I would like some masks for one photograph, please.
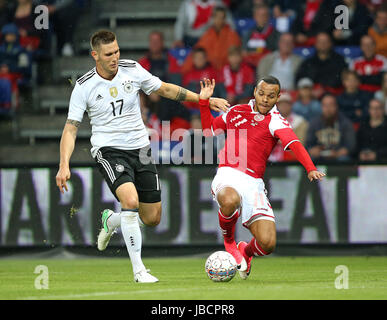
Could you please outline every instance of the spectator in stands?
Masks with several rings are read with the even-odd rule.
[[[359,41],[361,37],[367,33],[369,27],[372,23],[372,19],[368,10],[366,6],[360,3],[356,0],[342,0],[337,4],[341,5],[345,5],[348,9],[349,17],[349,29],[333,29],[333,36],[336,45],[359,45]]]
[[[158,148],[158,142],[162,140],[162,127],[161,122],[157,115],[150,110],[149,109],[144,103],[141,103],[141,113],[142,119],[147,129],[151,142],[156,142]]]
[[[301,116],[293,112],[293,102],[292,98],[290,94],[284,91],[281,95],[276,105],[279,111],[284,118],[288,120],[293,130],[303,145],[306,138],[306,134],[308,127],[308,122]],[[272,153],[271,158],[268,159],[271,161],[296,161],[296,157],[292,151],[284,151],[284,146],[279,142],[276,146]]]
[[[299,139],[303,143],[305,142],[308,125],[308,121],[303,117],[293,112],[293,102],[292,98],[290,94],[284,91],[281,95],[277,104],[278,109],[282,116],[287,119]]]
[[[252,8],[256,5],[268,4],[266,2],[268,1],[264,0],[231,0],[230,2],[229,9],[231,10],[232,14],[235,19],[241,19],[252,18],[252,12],[251,8]]]
[[[183,139],[183,159],[184,163],[189,164],[216,164],[217,162],[218,149],[217,148],[217,136],[205,137],[203,134],[200,116],[199,112],[198,114],[193,114],[191,118],[191,126],[189,130],[187,130],[186,134]]]
[[[10,5],[10,14],[12,18],[13,23],[18,27],[19,31],[19,39],[21,46],[30,52],[35,53],[39,49],[44,47],[44,43],[42,43],[42,40],[45,39],[44,33],[47,31],[43,30],[38,30],[35,26],[35,21],[36,17],[35,10],[36,4],[31,0],[18,0]]]
[[[375,50],[376,48],[375,42],[372,37],[366,35],[361,38],[361,49],[364,55],[353,60],[350,66],[350,69],[356,71],[360,78],[360,89],[371,92],[375,92],[380,90],[381,86],[382,76],[383,72],[387,71],[387,58],[381,55],[377,54]]]
[[[164,36],[162,32],[154,31],[149,34],[148,42],[149,40],[149,47],[148,51],[144,57],[140,58],[138,62],[148,71],[160,78],[162,81],[169,82],[173,83],[177,85],[181,85],[182,80],[180,67],[177,60],[173,55],[169,53],[168,49],[164,46]]]
[[[227,10],[223,7],[217,7],[213,9],[212,26],[206,31],[196,44],[195,47],[203,48],[206,52],[209,61],[216,70],[220,71],[224,65],[226,65],[228,61],[228,49],[233,46],[241,46],[241,41],[239,36],[227,23],[226,18]],[[192,67],[192,55],[189,55],[184,62],[182,68],[183,72]]]
[[[206,51],[202,48],[198,47],[192,50],[192,55],[193,63],[192,68],[183,74],[183,86],[189,86],[195,83],[195,88],[199,88],[201,86],[197,82],[203,79],[203,78],[207,78],[212,79],[212,78],[217,79],[217,72],[213,67],[208,60]],[[194,91],[197,92],[197,90]]]
[[[8,118],[11,114],[12,110],[11,108],[12,104],[12,86],[11,82],[7,79],[1,79],[0,77],[0,120]]]
[[[315,43],[316,37],[319,33],[324,32],[330,34],[334,26],[334,3],[330,0],[306,0],[297,13],[296,19],[292,25],[291,31],[295,36],[296,46],[313,46]]]
[[[151,134],[150,138],[154,141],[165,139],[169,139],[173,133],[176,129],[190,129],[190,120],[191,114],[184,108],[177,108],[173,105],[168,104],[163,101],[154,102],[150,100],[145,100],[143,95],[140,96],[142,107],[141,105],[141,109],[142,117],[146,126]],[[170,109],[175,110],[175,113],[171,112],[160,112],[160,109]],[[168,118],[160,118],[159,114],[166,116]]]
[[[244,53],[246,61],[250,63],[253,67],[257,66],[260,59],[266,54],[277,49],[277,46],[280,34],[275,28],[272,24],[270,20],[270,10],[268,6],[264,5],[260,5],[253,8],[253,17],[255,21],[256,25],[243,36],[243,45]]]
[[[183,73],[183,86],[189,90],[196,92],[200,92],[200,81],[206,78],[211,79],[215,79],[218,84],[218,76],[217,72],[209,62],[207,58],[206,51],[202,48],[197,47],[192,50],[192,54],[193,64],[192,68]],[[185,106],[194,112],[198,111],[198,103],[185,103]],[[220,87],[216,85],[214,95],[218,96],[223,97],[220,93],[219,89]]]
[[[387,161],[387,121],[383,105],[378,99],[372,99],[369,104],[368,113],[369,111],[369,119],[361,124],[357,134],[357,149],[358,159],[362,161]]]
[[[298,91],[297,94],[297,99],[293,105],[293,111],[294,113],[304,117],[307,121],[311,121],[312,119],[317,117],[321,115],[321,106],[319,101],[314,97],[313,88],[314,84],[312,80],[308,78],[303,78],[298,81],[297,86]]]
[[[382,81],[381,88],[379,91],[375,92],[374,98],[377,99],[382,102],[382,104],[386,106],[385,113],[387,116],[387,73],[386,71],[383,75]]]
[[[382,7],[383,3],[386,0],[359,0],[359,2],[366,6],[369,12],[374,16],[377,10],[378,10]]]
[[[253,69],[248,64],[243,61],[242,50],[240,47],[231,47],[228,51],[228,64],[224,66],[221,72],[218,86],[223,94],[231,105],[247,103],[251,97],[255,83],[255,75]]]
[[[285,90],[294,90],[295,75],[303,59],[298,55],[293,54],[294,44],[294,36],[290,33],[282,33],[279,39],[278,46],[278,50],[268,54],[260,60],[257,70],[257,78],[259,79],[269,74],[279,79],[281,84],[281,88]]]
[[[342,71],[347,68],[346,62],[342,56],[334,51],[331,38],[329,34],[323,32],[316,35],[316,44],[315,42],[316,53],[312,56],[303,61],[298,70],[296,76],[296,81],[302,78],[307,77],[313,81],[315,85],[315,89],[320,91],[319,97],[325,90],[338,95],[342,90],[341,75]]]
[[[10,8],[8,3],[7,0],[0,0],[0,29],[5,25],[11,22],[12,22]]]
[[[214,8],[219,6],[223,6],[222,0],[184,0],[180,6],[175,24],[174,33],[175,31],[175,40],[174,47],[193,47],[210,26],[212,13]],[[234,24],[231,15],[227,9],[227,23],[234,29]]]
[[[272,13],[275,20],[276,27],[277,31],[281,32],[289,32],[292,24],[296,18],[297,14],[301,8],[301,2],[297,0],[296,1],[286,0],[276,0],[272,5]]]
[[[203,134],[201,125],[200,114],[193,114],[191,117],[191,126],[183,140],[184,146],[185,155],[184,162],[189,164],[196,163],[204,163],[205,149],[205,138]],[[188,154],[191,157],[187,157]]]
[[[73,36],[77,23],[80,12],[80,8],[75,0],[40,0],[40,4],[47,5],[49,11],[50,19],[54,27],[57,39],[57,52],[63,56],[70,57],[74,55],[73,40]]]
[[[149,49],[146,55],[138,61],[146,70],[159,77],[163,81],[173,83],[177,85],[181,85],[182,79],[179,66],[177,61],[167,50],[164,45],[164,37],[162,33],[158,31],[152,31],[149,36]],[[148,96],[144,94],[142,98],[146,108],[150,110],[150,114],[149,118],[153,123],[156,121],[155,116],[161,121],[173,121],[174,124],[178,122],[184,122],[184,125],[187,126],[190,116],[189,112],[180,102],[167,99],[153,93]]]
[[[376,53],[384,56],[387,57],[387,6],[383,6],[378,11],[377,9],[375,18],[374,23],[368,30],[368,34],[373,38],[376,44]]]
[[[296,1],[288,0],[278,0],[273,3],[272,12],[273,10],[273,16],[276,18],[283,16],[290,17],[293,19],[295,19],[300,9],[301,11],[301,2],[297,0]]]
[[[35,15],[34,10],[35,6],[32,0],[17,0],[13,9],[13,21],[17,26],[19,30],[20,36],[34,35],[38,35],[37,30],[34,25]]]
[[[321,100],[322,115],[316,118],[311,121],[308,129],[306,143],[307,148],[313,160],[330,160],[343,161],[350,160],[356,146],[356,138],[354,129],[351,121],[339,112],[336,97],[329,93],[325,93]]]
[[[17,90],[17,85],[20,84],[24,85],[28,83],[30,79],[31,75],[31,68],[32,68],[30,55],[28,53],[24,48],[22,48],[19,42],[19,32],[17,26],[14,24],[8,24],[2,27],[1,33],[3,36],[3,41],[0,47],[0,65],[2,72],[2,78],[7,78],[12,81],[13,87],[13,91]]]
[[[367,109],[368,103],[372,96],[370,93],[359,89],[360,83],[359,77],[355,71],[349,70],[345,70],[342,76],[342,80],[344,87],[344,92],[340,95],[337,98],[339,109],[347,118],[351,120],[353,124],[357,127],[360,123],[361,119],[365,117],[367,113]]]

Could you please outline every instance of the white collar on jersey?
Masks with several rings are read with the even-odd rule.
[[[120,68],[119,66],[117,72],[111,80],[110,78],[110,80],[103,77],[99,74],[96,67],[95,68],[96,74],[100,80],[101,80],[107,83],[111,83],[115,80],[118,79],[118,75],[120,72]]]
[[[251,108],[251,112],[256,114],[260,114],[260,112],[258,111],[254,111],[255,101],[255,99],[251,99],[248,103],[248,104]],[[268,112],[270,114],[274,112],[278,112],[277,106],[275,104],[272,109]]]

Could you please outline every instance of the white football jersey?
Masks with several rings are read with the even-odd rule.
[[[91,153],[94,158],[99,148],[107,146],[124,150],[132,150],[141,148],[150,144],[149,140],[149,136],[141,116],[139,91],[140,89],[148,95],[152,92],[158,90],[161,86],[161,80],[151,74],[141,66],[138,62],[131,60],[119,60],[118,67],[118,72],[112,80],[106,80],[99,75],[94,68],[77,80],[71,95],[68,115],[68,119],[75,120],[81,122],[85,111],[87,112],[92,128],[91,142],[92,146]]]

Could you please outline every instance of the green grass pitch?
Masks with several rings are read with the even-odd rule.
[[[230,283],[215,283],[209,280],[204,270],[205,258],[154,258],[144,259],[145,264],[161,282],[154,284],[142,284],[134,283],[129,259],[118,258],[58,259],[35,260],[29,259],[1,259],[0,264],[0,299],[78,299],[87,300],[92,299],[179,300],[191,299],[212,300],[226,300],[304,299],[387,299],[387,257],[355,257],[351,256],[335,257],[273,257],[254,258],[252,272],[248,280],[240,280],[238,273]],[[38,265],[48,266],[49,280],[49,289],[36,290],[34,285],[37,275],[33,272]],[[348,289],[335,289],[335,280],[339,275],[334,272],[337,265],[345,265],[348,269]]]

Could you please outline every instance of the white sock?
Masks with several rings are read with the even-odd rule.
[[[142,236],[138,220],[138,209],[122,209],[121,216],[121,231],[123,235],[133,268],[133,273],[137,273],[141,270],[146,269],[143,263],[141,258]]]
[[[114,229],[118,227],[120,227],[121,223],[121,212],[115,212],[108,218],[107,223],[109,229]]]
[[[109,229],[114,229],[121,226],[121,212],[113,212],[113,214],[108,218],[107,223]],[[141,219],[139,215],[138,214],[138,219],[140,227],[144,227],[144,224]]]

